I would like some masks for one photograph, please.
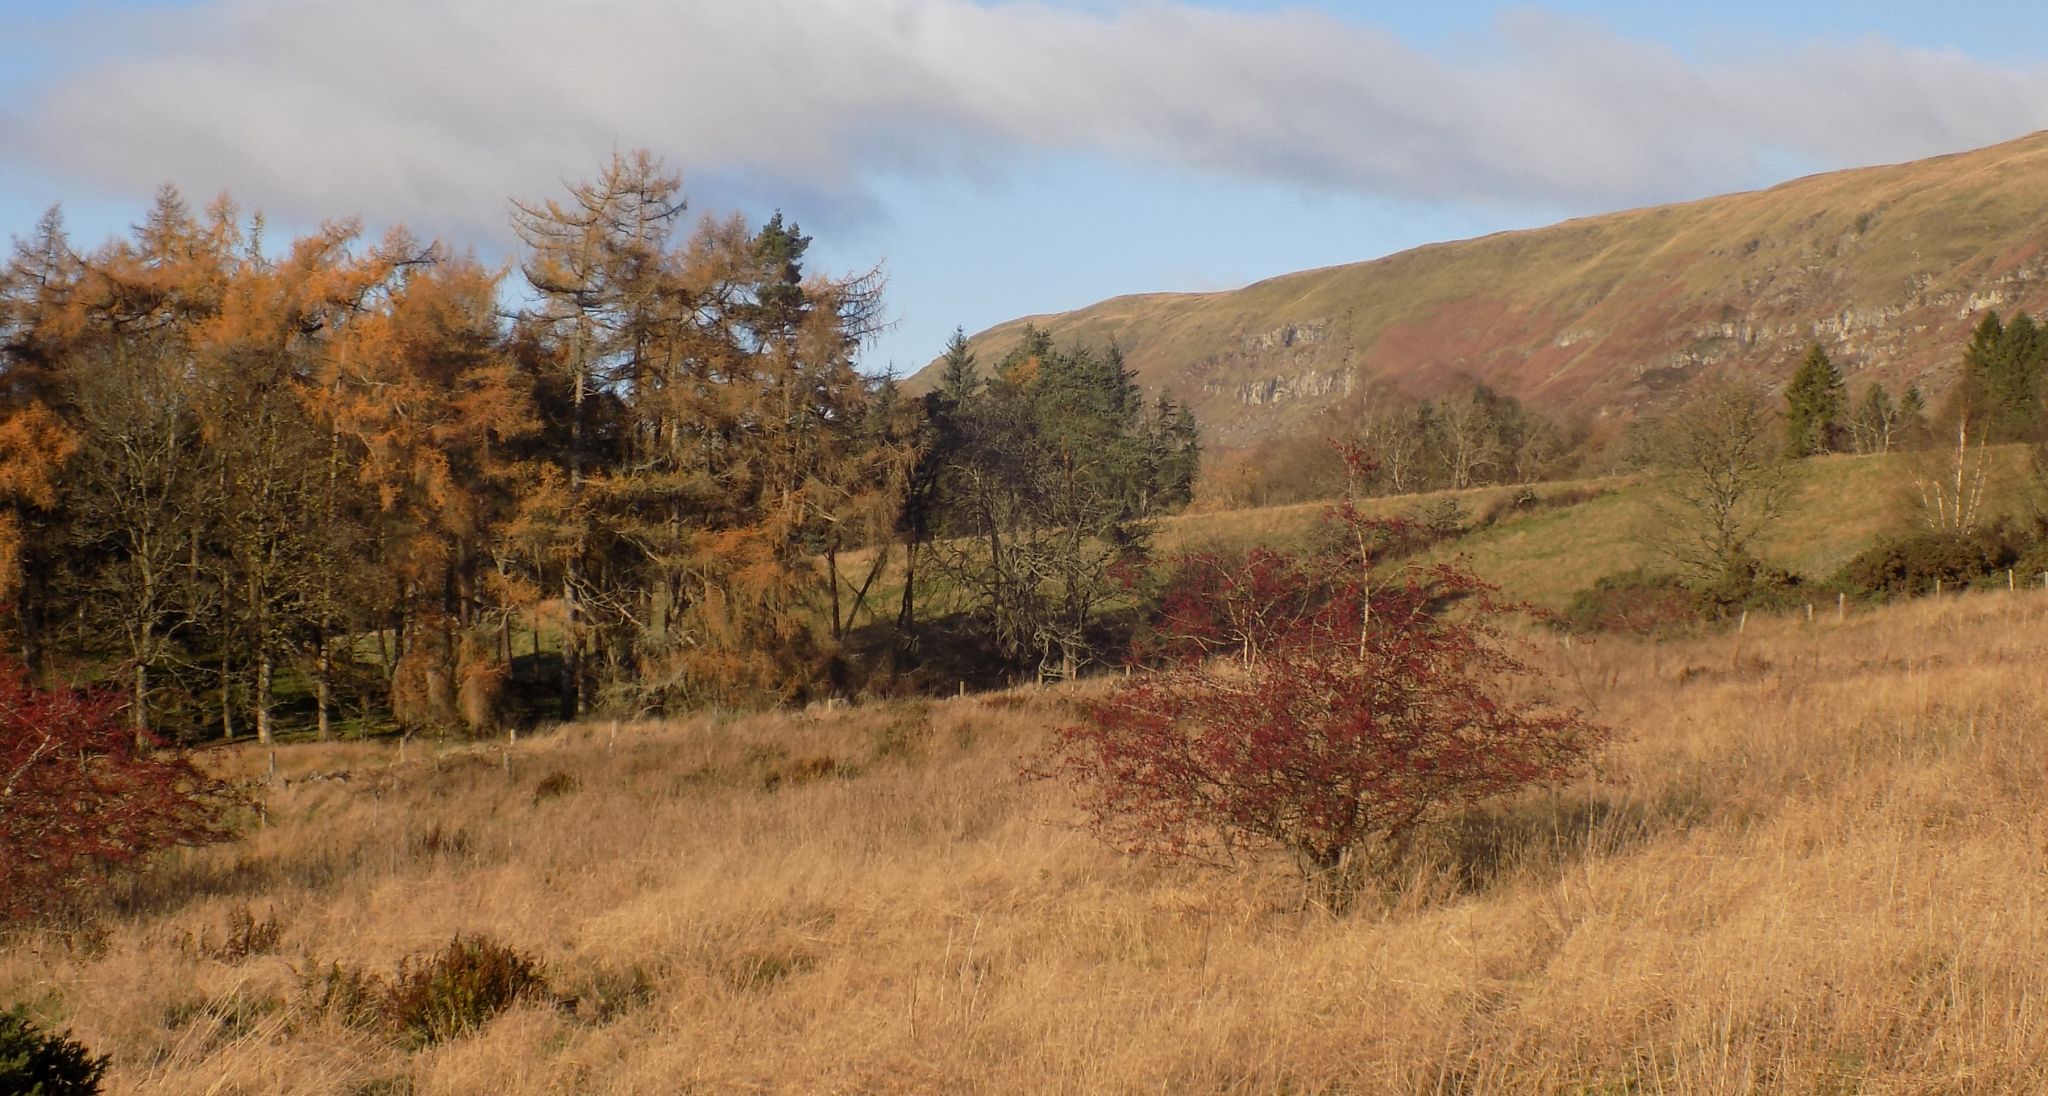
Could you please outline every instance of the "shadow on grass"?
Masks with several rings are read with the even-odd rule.
[[[1456,893],[1478,895],[1510,879],[1550,878],[1584,859],[1622,855],[1665,835],[1687,832],[1708,820],[1712,807],[1696,788],[1671,787],[1651,799],[1570,794],[1469,811],[1441,825],[1426,854],[1442,869]]]

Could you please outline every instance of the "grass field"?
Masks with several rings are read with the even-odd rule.
[[[1639,567],[1670,567],[1656,548],[1667,536],[1651,501],[1659,489],[1653,478],[1637,475],[1533,486],[1539,497],[1573,492],[1592,496],[1575,504],[1514,512],[1440,545],[1437,556],[1464,558],[1481,575],[1515,597],[1558,609],[1600,577]],[[1911,454],[1824,457],[1798,462],[1787,508],[1757,549],[1766,560],[1811,581],[1823,581],[1880,535],[1912,530],[1918,520],[1911,496]],[[1288,506],[1178,515],[1162,522],[1157,544],[1161,551],[1246,548],[1253,545],[1298,543],[1311,534],[1328,504],[1307,503]],[[1491,487],[1369,500],[1364,509],[1377,514],[1415,514],[1450,498],[1466,514],[1469,521],[1518,489]],[[1992,481],[2007,486],[2024,480],[2027,453],[2017,446],[1994,453],[2000,473]],[[2019,513],[2021,502],[2009,490],[1986,493],[1987,516]]]
[[[28,934],[0,949],[0,1001],[19,1001],[114,1058],[113,1093],[1234,1092],[1472,1093],[2015,1092],[2048,1090],[2048,817],[2048,690],[2048,594],[1956,595],[1819,622],[1753,619],[1745,631],[1666,641],[1536,642],[1563,691],[1621,732],[1600,778],[1444,822],[1407,876],[1348,919],[1304,908],[1297,882],[1279,865],[1233,873],[1112,854],[1080,831],[1062,788],[1018,780],[1018,766],[1099,685],[658,725],[578,725],[509,745],[341,744],[278,750],[266,824],[238,844],[181,856],[130,889],[98,932]],[[459,933],[486,932],[542,958],[560,1004],[522,1004],[473,1035],[420,1051],[320,1010],[307,984],[336,960],[385,971]],[[239,912],[278,923],[279,938],[244,956],[219,946]],[[250,748],[209,754],[214,764],[253,778],[270,757]]]

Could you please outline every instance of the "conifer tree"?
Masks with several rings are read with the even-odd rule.
[[[1797,457],[1825,454],[1839,449],[1846,419],[1847,401],[1842,376],[1822,347],[1813,344],[1785,390],[1787,406],[1787,455]]]

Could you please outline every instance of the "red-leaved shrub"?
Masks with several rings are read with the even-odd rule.
[[[121,715],[121,700],[112,694],[38,689],[18,664],[0,663],[0,922],[73,910],[111,866],[126,864],[168,847],[211,843],[227,837],[221,814],[236,798],[226,785],[199,772],[182,753],[162,749],[153,740],[140,743]]]
[[[1575,710],[1548,702],[1536,687],[1542,676],[1517,654],[1499,623],[1518,608],[1495,600],[1496,590],[1455,565],[1412,566],[1382,580],[1372,571],[1372,548],[1384,530],[1347,505],[1333,509],[1334,547],[1307,557],[1260,552],[1237,564],[1183,566],[1164,621],[1201,629],[1169,667],[1130,679],[1093,707],[1086,722],[1062,729],[1035,772],[1064,777],[1077,787],[1096,831],[1126,849],[1223,859],[1240,850],[1263,847],[1292,854],[1317,898],[1340,909],[1372,870],[1390,865],[1418,825],[1443,812],[1493,796],[1569,777],[1582,769],[1608,733]]]

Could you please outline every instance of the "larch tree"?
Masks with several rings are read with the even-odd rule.
[[[594,180],[570,186],[568,198],[515,204],[514,223],[527,249],[521,269],[538,302],[526,320],[550,345],[548,357],[564,383],[567,406],[563,477],[567,507],[555,524],[562,542],[551,548],[559,567],[564,637],[561,695],[562,717],[572,719],[581,711],[587,614],[594,594],[584,575],[599,531],[593,529],[584,493],[595,464],[596,428],[592,413],[597,400],[638,389],[648,379],[665,291],[670,283],[668,242],[685,208],[680,178],[644,150],[628,155],[615,154]]]

